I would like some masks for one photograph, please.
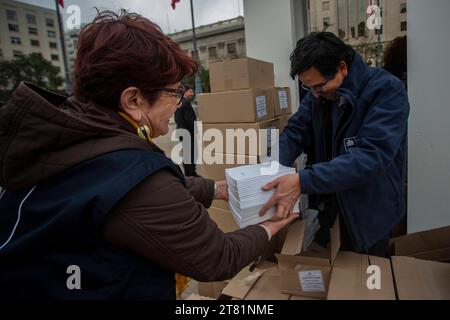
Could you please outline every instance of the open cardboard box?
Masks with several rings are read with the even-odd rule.
[[[332,267],[340,247],[340,238],[339,219],[337,219],[334,225],[330,230],[330,251],[302,253],[303,242],[306,225],[306,221],[302,220],[291,225],[288,232],[281,254],[277,254],[278,263],[281,273],[280,279],[281,283],[280,287],[282,293],[314,298],[326,298],[329,284]]]
[[[420,259],[444,262],[450,262],[450,226],[419,232],[391,239],[389,251],[391,255],[412,257]]]
[[[393,281],[390,259],[377,257],[351,252],[340,251],[337,256],[334,262],[328,293],[327,300],[395,300],[396,296]],[[368,267],[373,265],[378,266],[380,273],[380,288],[373,289],[369,289],[367,282],[369,278],[372,274],[367,273]]]
[[[398,300],[429,300],[433,299],[444,300],[450,300],[450,262],[450,230],[450,226],[441,228],[415,233],[392,239],[390,251],[393,256],[391,258],[397,296]]]

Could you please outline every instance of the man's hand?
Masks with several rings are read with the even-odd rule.
[[[229,200],[228,195],[228,191],[226,179],[221,181],[216,181],[217,190],[216,191],[214,197],[215,200],[223,200],[227,201]]]
[[[272,220],[276,221],[284,219],[293,211],[293,207],[300,195],[301,191],[300,183],[300,179],[298,174],[292,174],[280,177],[264,186],[262,188],[264,191],[268,191],[272,189],[277,188],[274,194],[265,205],[261,209],[259,213],[262,217],[269,209],[275,205],[277,205],[276,213],[273,217]]]

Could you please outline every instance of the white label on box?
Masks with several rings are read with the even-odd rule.
[[[288,108],[288,104],[287,95],[286,91],[282,90],[278,92],[279,98],[280,109],[286,109]]]
[[[267,116],[266,101],[265,96],[257,96],[256,99],[256,106],[257,118],[261,118]]]
[[[323,279],[322,273],[319,269],[315,271],[303,271],[298,273],[299,275],[300,283],[303,291],[306,292],[326,292],[325,287]]]

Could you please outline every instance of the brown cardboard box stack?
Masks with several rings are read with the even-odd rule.
[[[241,58],[212,63],[209,67],[211,93],[201,94],[197,96],[199,118],[203,124],[203,133],[212,128],[220,131],[224,137],[223,146],[225,150],[221,153],[215,150],[211,150],[214,157],[222,160],[222,164],[210,164],[204,163],[198,166],[198,173],[202,176],[216,181],[225,179],[225,169],[243,165],[265,162],[267,151],[261,142],[264,139],[270,140],[270,129],[283,129],[292,110],[289,88],[275,88],[274,81],[274,68],[272,63],[262,61],[250,58]],[[207,211],[223,232],[231,232],[239,229],[233,218],[225,201],[214,201],[211,208]],[[216,298],[220,292],[219,289],[228,282],[209,284],[199,283],[199,294]],[[236,134],[247,137],[253,135],[254,129],[257,134],[258,144],[249,143],[250,139],[246,137],[246,145],[239,148],[236,142]],[[279,235],[272,240],[265,255],[268,257],[273,255],[273,251],[281,248],[282,242]],[[233,148],[226,149],[227,140],[234,140]],[[206,153],[211,142],[203,142],[203,149]],[[233,164],[227,164],[228,160],[232,159]],[[229,134],[227,139],[227,130],[233,130]]]
[[[223,164],[203,164],[198,166],[198,171],[201,176],[215,180],[225,180],[225,169],[243,165],[265,162],[267,151],[261,142],[265,139],[270,142],[270,129],[279,129],[280,131],[284,128],[291,113],[292,107],[289,88],[274,88],[274,68],[272,63],[250,58],[240,58],[212,63],[209,67],[211,93],[201,94],[197,96],[199,118],[203,123],[203,133],[212,128],[220,131],[224,138],[223,145],[224,149],[222,153],[212,153],[217,157],[221,159]],[[245,146],[241,149],[237,146],[236,139],[237,135],[251,137],[254,129],[257,134],[258,144],[249,144],[250,138],[246,138]],[[212,207],[228,210],[228,205],[223,201],[214,201]],[[203,142],[203,148],[206,153],[211,142]],[[233,148],[226,149],[227,141],[233,141]],[[233,159],[233,164],[226,164],[228,159]],[[227,128],[230,132],[227,139]],[[259,134],[265,131],[265,134]]]

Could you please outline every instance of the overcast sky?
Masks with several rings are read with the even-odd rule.
[[[175,11],[170,7],[171,0],[64,0],[65,8],[72,4],[80,5],[81,11],[81,18],[82,22],[88,22],[92,20],[96,12],[94,7],[116,11],[123,8],[136,12],[146,17],[155,22],[162,28],[164,32],[173,32],[191,28],[190,4],[190,0],[181,0],[177,5]],[[242,0],[193,0],[196,26],[208,24],[218,21],[233,18],[243,14],[243,5]],[[55,0],[19,0],[23,2],[54,9],[55,5]]]

